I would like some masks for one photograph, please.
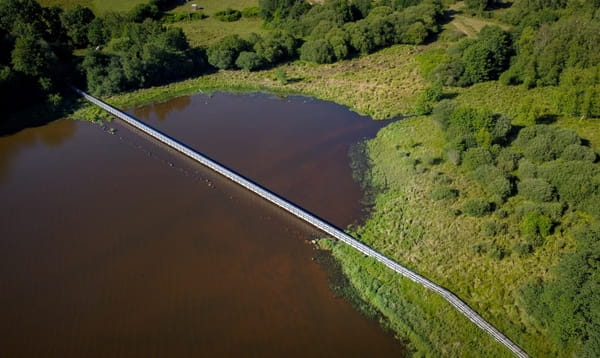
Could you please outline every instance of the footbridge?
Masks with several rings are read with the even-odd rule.
[[[453,293],[426,278],[385,256],[337,228],[283,198],[203,155],[131,116],[80,90],[75,88],[76,92],[90,102],[100,107],[112,115],[171,148],[207,167],[266,200],[324,232],[328,235],[341,241],[362,253],[378,261],[394,271],[420,285],[440,295],[456,309],[471,321],[516,355],[523,358],[528,357],[527,353],[487,321]]]

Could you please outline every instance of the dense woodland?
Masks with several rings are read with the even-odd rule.
[[[600,117],[600,1],[560,0],[516,0],[494,20],[507,26],[485,26],[476,37],[447,39],[440,34],[448,19],[447,2],[436,0],[328,0],[314,6],[303,0],[259,0],[259,8],[229,9],[213,15],[221,21],[233,22],[243,17],[263,17],[266,34],[228,35],[204,48],[191,48],[183,31],[175,25],[180,18],[167,12],[179,1],[152,0],[126,13],[106,13],[100,16],[79,5],[69,10],[42,7],[34,0],[0,0],[0,103],[8,112],[20,110],[35,102],[54,108],[60,106],[70,84],[78,85],[97,95],[108,95],[158,85],[219,70],[259,71],[297,60],[323,64],[360,57],[397,44],[423,45],[439,41],[451,43],[436,54],[434,65],[422,74],[432,84],[423,92],[415,108],[416,114],[431,115],[443,130],[445,138],[445,159],[480,186],[486,195],[468,199],[456,214],[486,219],[492,212],[497,219],[482,221],[481,237],[505,235],[516,227],[514,247],[503,247],[486,241],[473,250],[499,260],[508,255],[532,256],[557,233],[573,236],[577,244],[546,277],[534,277],[518,291],[534,325],[547,332],[555,345],[582,357],[600,357],[600,168],[596,151],[574,131],[551,125],[553,115],[576,116],[585,122]],[[448,88],[467,87],[489,80],[526,88],[558,87],[551,108],[540,108],[520,98],[514,100],[519,112],[515,118],[485,109],[466,106],[447,98]],[[495,0],[466,0],[466,7],[471,13],[486,19],[496,16],[494,10],[508,5]],[[429,193],[435,201],[452,200],[462,194],[448,182],[441,182]]]

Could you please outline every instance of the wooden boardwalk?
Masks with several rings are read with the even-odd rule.
[[[517,356],[524,358],[528,356],[525,352],[453,293],[374,250],[336,227],[313,215],[301,208],[240,175],[151,127],[90,95],[78,89],[74,90],[87,100],[153,138],[189,157],[227,178],[239,185],[297,217],[314,226],[330,236],[339,240],[352,247],[367,256],[371,257],[403,276],[440,295],[477,326],[489,334],[497,341],[502,344]]]

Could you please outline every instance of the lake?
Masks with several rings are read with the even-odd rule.
[[[101,126],[79,121],[63,120],[0,138],[0,346],[4,357],[188,357],[192,356],[297,357],[396,357],[406,355],[404,346],[375,322],[362,316],[345,300],[334,295],[328,284],[326,269],[314,261],[315,249],[308,241],[322,236],[315,229],[117,121]],[[342,228],[361,219],[364,214],[363,194],[352,178],[348,154],[350,146],[375,134],[385,123],[372,121],[335,104],[302,97],[280,98],[266,94],[218,94],[183,97],[130,111],[134,116]]]

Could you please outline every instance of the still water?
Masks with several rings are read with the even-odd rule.
[[[332,295],[324,269],[313,260],[316,251],[307,241],[319,235],[314,229],[118,122],[108,123],[106,128],[83,122],[63,120],[0,138],[0,357],[403,357],[404,347],[375,322],[360,315],[345,301]],[[266,95],[238,95],[220,93],[180,98],[134,110],[132,114],[342,228],[360,219],[363,210],[361,189],[352,179],[348,156],[350,145],[373,135],[383,125],[359,116],[338,105],[300,97],[278,98]]]

